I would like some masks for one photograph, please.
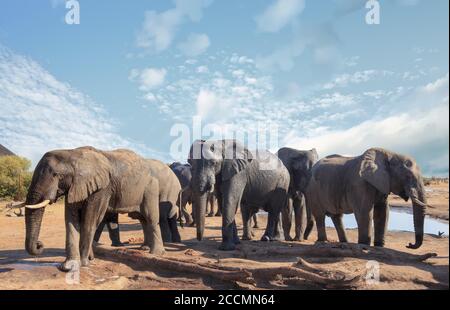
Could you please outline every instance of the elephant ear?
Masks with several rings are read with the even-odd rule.
[[[243,146],[243,145],[232,140],[223,140],[223,148],[222,152],[223,156],[223,161],[221,173],[222,177],[222,181],[226,181],[230,179],[235,175],[244,170],[252,160],[252,155],[250,151]]]
[[[376,149],[369,149],[362,155],[363,157],[361,164],[359,173],[361,177],[376,188],[377,190],[386,195],[390,193],[390,177],[386,155],[380,151]]]
[[[86,150],[80,150],[80,153],[72,163],[73,169],[74,171],[72,184],[68,193],[68,203],[74,203],[82,201],[88,198],[93,193],[108,186],[110,181],[111,166],[108,159],[102,154],[97,151],[84,149]]]

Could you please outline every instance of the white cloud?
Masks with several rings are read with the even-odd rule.
[[[124,138],[117,132],[118,124],[107,115],[103,108],[87,96],[65,83],[59,81],[36,62],[31,59],[18,55],[7,49],[0,46],[0,142],[17,154],[30,158],[34,166],[42,155],[49,150],[63,148],[71,148],[88,145],[103,149],[130,148],[145,156],[160,158],[165,157],[140,144]]]
[[[179,50],[187,56],[192,57],[194,57],[204,53],[209,47],[210,46],[210,42],[209,37],[205,34],[200,34],[192,33],[187,37],[186,41],[183,42],[178,45]]]
[[[137,81],[139,84],[139,89],[145,92],[159,87],[164,84],[167,73],[167,70],[163,68],[162,69],[154,68],[147,68],[142,70],[134,69],[130,71],[129,79],[133,81]]]
[[[264,32],[277,32],[293,21],[300,13],[304,10],[305,4],[304,0],[277,0],[264,10],[264,12],[260,15],[255,18],[257,24],[259,29]]]
[[[293,130],[285,137],[285,144],[295,148],[305,149],[316,147],[322,157],[332,154],[355,155],[360,154],[370,147],[378,146],[415,156],[425,173],[429,175],[448,175],[448,162],[449,152],[448,148],[449,128],[448,73],[446,76],[415,91],[413,95],[403,98],[404,102],[396,103],[399,107],[389,115],[383,116],[379,115],[346,129],[334,129],[323,127],[311,129],[306,136],[299,136],[297,130]],[[441,159],[446,159],[445,164]]]
[[[350,84],[358,84],[367,82],[371,80],[376,77],[385,77],[393,74],[394,73],[389,71],[371,70],[366,70],[362,71],[358,71],[350,74],[348,73],[342,74],[338,76],[332,81],[324,85],[323,88],[329,90],[338,87],[344,87]]]
[[[209,70],[207,66],[201,66],[197,67],[197,73],[209,73]]]
[[[170,47],[180,26],[187,21],[197,22],[201,20],[204,9],[212,3],[212,0],[175,0],[175,7],[166,11],[160,13],[153,11],[145,11],[144,21],[136,38],[136,43],[138,47],[145,48],[155,52],[161,52]]]

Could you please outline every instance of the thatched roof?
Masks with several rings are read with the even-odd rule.
[[[0,143],[0,156],[8,156],[12,155],[15,156],[15,154],[8,149],[2,145]]]

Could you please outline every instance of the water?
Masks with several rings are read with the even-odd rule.
[[[391,208],[389,215],[389,220],[388,231],[407,231],[414,232],[413,215],[407,210],[397,209]],[[449,236],[449,225],[447,222],[432,218],[428,217],[425,218],[424,231],[425,233],[438,235],[439,232],[443,232],[445,236]],[[357,225],[354,214],[344,215],[343,219],[345,228],[357,228]],[[331,218],[327,217],[326,220],[326,227],[334,227]]]
[[[414,232],[413,217],[410,210],[406,209],[390,208],[389,218],[388,231],[405,231]],[[449,236],[449,224],[448,222],[426,216],[424,226],[424,232],[428,234],[432,234],[437,235],[443,232],[445,236]],[[343,216],[344,227],[348,229],[352,229],[357,228],[356,220],[354,214],[349,214]],[[330,217],[326,217],[326,226],[335,228]],[[267,216],[267,212],[261,211],[257,215]]]

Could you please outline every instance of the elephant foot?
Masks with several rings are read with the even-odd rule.
[[[235,244],[231,243],[223,243],[223,241],[219,248],[219,250],[224,251],[232,251],[236,249],[236,248]]]
[[[285,236],[285,241],[293,241],[296,239],[294,239],[290,236]]]
[[[374,244],[375,247],[384,247],[385,243],[384,241],[379,242],[375,241]]]
[[[114,242],[110,245],[113,247],[122,247],[130,243],[126,242]]]
[[[86,258],[82,258],[81,261],[81,267],[88,267],[90,263],[90,261],[88,257]]]
[[[79,270],[81,264],[80,260],[76,259],[66,259],[65,261],[58,266],[58,268],[60,271],[67,272]]]
[[[195,227],[196,225],[194,221],[191,222],[185,225],[188,227]]]
[[[213,216],[217,217],[221,217],[222,215],[222,214],[218,212]]]
[[[259,225],[253,225],[254,230],[255,229],[259,229]]]
[[[172,243],[181,243],[181,237],[179,236],[174,237],[172,239]]]
[[[253,239],[251,235],[243,235],[241,239],[247,241],[249,241]]]
[[[208,212],[207,217],[214,217],[214,213],[209,213]]]
[[[163,256],[165,254],[165,250],[164,247],[156,247],[154,248],[149,251],[150,253],[151,254],[159,256]]]

